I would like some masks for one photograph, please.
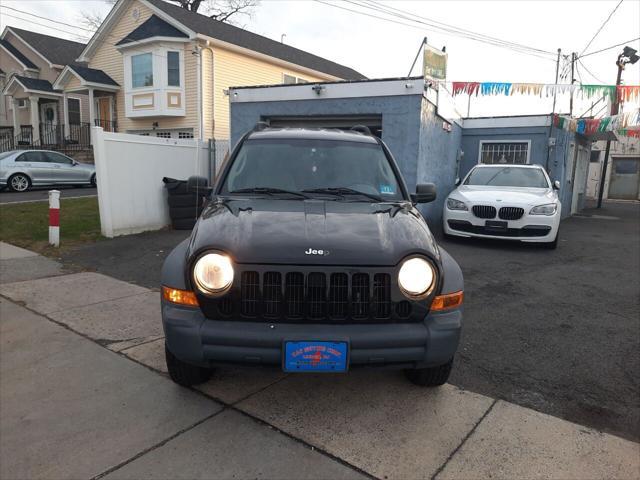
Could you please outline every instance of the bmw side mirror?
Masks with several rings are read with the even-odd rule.
[[[79,162],[78,162],[74,160],[72,160],[72,166],[75,166],[79,165]]]
[[[427,184],[418,184],[416,187],[416,193],[411,195],[412,202],[417,204],[422,203],[428,203],[434,201],[436,198],[436,186],[432,182]]]
[[[209,194],[212,190],[212,188],[208,186],[208,181],[205,177],[201,176],[190,176],[187,181],[187,191],[195,193]]]
[[[560,181],[557,180],[553,182],[553,188],[557,190],[561,190],[560,189],[561,186]]]
[[[458,176],[455,180],[455,186],[459,186],[461,182],[461,180]]]

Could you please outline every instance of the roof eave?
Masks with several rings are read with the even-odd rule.
[[[5,45],[0,44],[0,48],[2,49],[17,62],[23,67],[25,71],[30,71],[37,72],[40,70],[39,69],[31,67],[29,67],[26,65],[19,59],[8,49],[4,46]]]
[[[188,38],[184,37],[175,37],[157,36],[152,37],[120,44],[115,46],[117,50],[123,50],[150,43],[163,42],[186,43],[192,41]]]
[[[119,90],[121,86],[117,85],[105,84],[97,82],[93,82],[85,80],[80,74],[73,70],[72,66],[66,66],[54,82],[52,86],[56,90],[64,90],[65,80],[67,76],[71,75],[78,79],[80,83],[83,88],[95,88],[106,91],[112,91],[114,92]]]
[[[243,47],[233,44],[201,34],[197,34],[198,39],[208,42],[209,44],[240,53],[244,55],[273,63],[298,71],[329,80],[342,80],[343,78],[297,64],[268,55]]]

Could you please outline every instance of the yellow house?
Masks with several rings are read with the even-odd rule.
[[[118,0],[78,59],[86,68],[70,66],[64,69],[54,84],[54,88],[69,93],[85,93],[89,98],[91,123],[102,125],[108,130],[169,138],[206,138],[229,139],[229,87],[239,86],[296,83],[366,78],[361,74],[344,66],[287,45],[159,0]]]

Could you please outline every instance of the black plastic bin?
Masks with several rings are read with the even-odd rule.
[[[170,218],[173,229],[180,230],[191,230],[203,209],[205,201],[205,197],[194,192],[189,192],[187,186],[187,181],[164,177],[163,180],[168,193],[168,201]]]

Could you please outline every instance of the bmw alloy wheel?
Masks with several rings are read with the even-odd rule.
[[[26,191],[29,187],[29,178],[22,174],[18,174],[11,177],[10,182],[11,189],[18,192],[22,192]]]

